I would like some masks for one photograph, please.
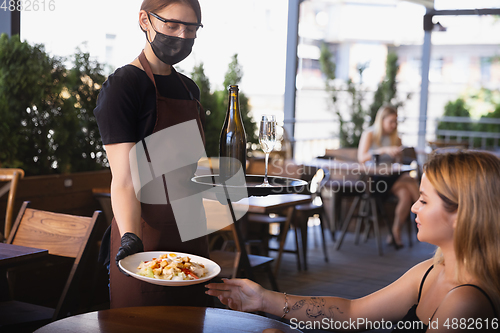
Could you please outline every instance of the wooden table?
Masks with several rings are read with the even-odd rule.
[[[165,332],[206,333],[217,333],[226,332],[230,333],[247,332],[261,332],[265,329],[270,328],[279,329],[284,332],[300,332],[281,322],[261,316],[247,313],[215,308],[168,306],[154,306],[152,307],[134,307],[105,310],[69,317],[49,324],[34,332],[41,333],[60,333],[64,332],[81,333],[95,332],[108,333]]]
[[[27,264],[33,261],[44,257],[48,255],[48,250],[34,248],[2,243],[0,241],[0,301],[4,301],[9,299],[8,295],[9,295],[8,285],[6,279],[6,271],[10,268],[16,266]]]
[[[10,244],[0,243],[0,269],[5,269],[25,263],[48,255],[48,250],[21,246]]]

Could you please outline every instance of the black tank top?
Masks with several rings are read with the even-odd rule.
[[[398,325],[401,327],[409,327],[407,328],[398,328],[398,326],[391,332],[412,332],[417,333],[421,332],[423,333],[427,331],[428,325],[426,325],[417,317],[416,310],[421,297],[422,289],[426,278],[434,266],[431,266],[424,275],[420,285],[417,303],[410,308],[407,313],[401,320],[402,324],[403,323],[407,325]],[[497,317],[496,310],[493,303],[491,299],[484,290],[477,286],[472,284],[464,284],[456,287],[451,290],[464,286],[469,286],[474,287],[483,293],[490,303],[493,309],[495,317]],[[437,308],[430,319],[431,321],[437,310]]]

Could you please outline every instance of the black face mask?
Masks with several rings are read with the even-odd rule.
[[[157,32],[154,40],[150,42],[146,31],[146,37],[151,46],[153,51],[157,58],[161,60],[165,64],[173,65],[183,60],[191,53],[194,42],[194,38],[182,38],[178,37],[170,36]]]

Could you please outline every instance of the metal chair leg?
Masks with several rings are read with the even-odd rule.
[[[369,235],[372,229],[372,222],[369,217],[365,224],[365,229],[363,235],[363,242],[366,243],[368,241]]]
[[[319,214],[321,233],[323,245],[323,249],[325,262],[329,262],[328,257],[327,250],[325,238],[325,233],[324,228],[325,230],[324,221],[325,220],[322,212]],[[324,210],[323,211],[324,213]]]
[[[295,245],[295,249],[297,252],[297,257],[296,255],[297,261],[297,265],[298,271],[301,271],[302,266],[301,263],[300,254],[301,250],[298,234],[300,228],[298,222],[297,224],[297,220],[292,220],[295,221],[294,226],[294,231]],[[297,219],[297,217],[294,218]]]
[[[372,212],[373,222],[374,231],[377,244],[378,251],[381,256],[383,255],[381,242],[381,238],[377,213],[376,201],[373,197],[369,199],[371,207]]]
[[[362,197],[359,206],[358,214],[355,231],[355,244],[358,245],[359,241],[359,237],[361,229],[361,225],[367,215],[366,206],[366,198]]]
[[[342,227],[341,234],[336,243],[335,244],[335,250],[339,250],[351,220],[355,209],[361,199],[358,195],[357,197],[355,197],[353,202],[347,214],[346,218],[343,223]]]

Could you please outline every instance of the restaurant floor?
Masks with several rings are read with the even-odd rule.
[[[336,251],[330,233],[326,233],[326,239],[329,262],[325,262],[323,253],[319,226],[309,226],[308,271],[298,271],[295,254],[284,253],[277,278],[280,291],[290,294],[316,296],[337,296],[351,299],[365,296],[390,284],[398,278],[414,265],[433,256],[435,247],[429,244],[419,242],[413,233],[413,246],[409,247],[408,237],[405,231],[403,236],[404,247],[399,250],[385,244],[386,234],[383,232],[383,255],[379,257],[375,240],[373,236],[365,243],[361,242],[355,246],[353,233],[347,233],[340,249]],[[258,282],[269,288],[269,284],[266,275],[258,273],[257,278]],[[287,236],[287,246],[293,249],[294,245],[292,233]],[[302,332],[325,332],[321,330],[311,330],[303,329]],[[369,332],[387,332],[383,330],[373,330]],[[271,256],[275,255],[271,252]]]

